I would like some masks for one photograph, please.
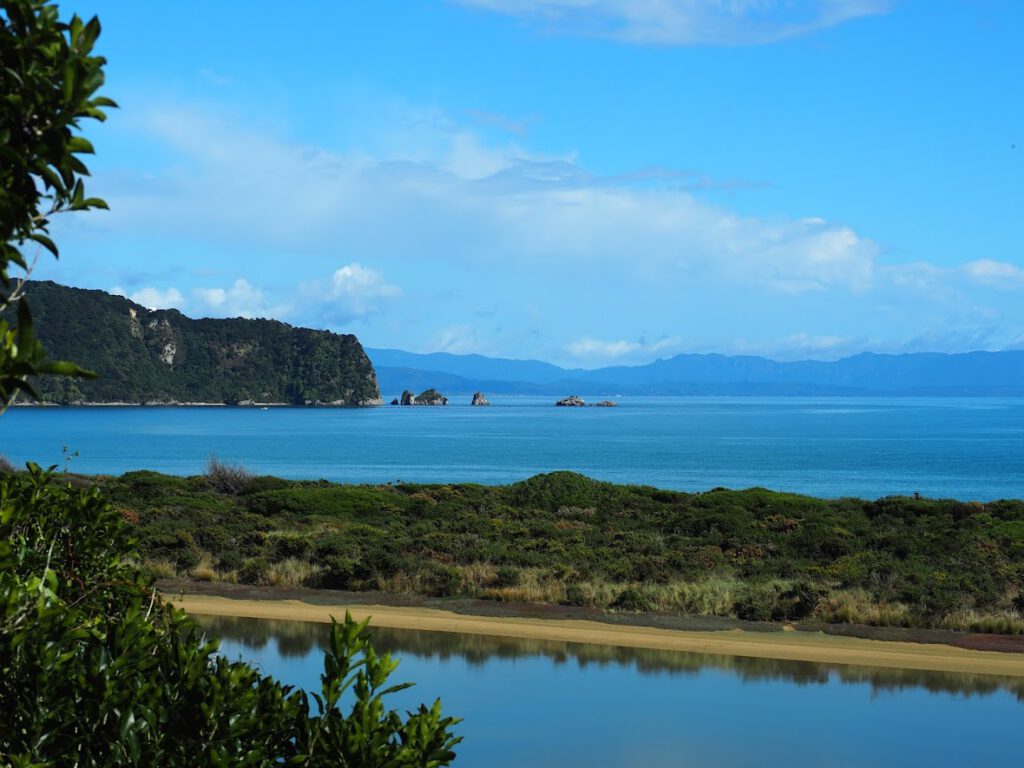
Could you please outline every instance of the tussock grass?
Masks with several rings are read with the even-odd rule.
[[[696,615],[725,616],[733,615],[735,611],[736,597],[742,586],[740,581],[732,577],[712,576],[700,581],[682,582],[667,585],[661,590],[668,594],[660,595],[659,602],[665,604],[668,609]]]
[[[852,623],[876,626],[907,627],[915,625],[914,617],[909,607],[901,603],[874,603],[865,590],[844,590],[833,592],[824,599],[818,607],[817,617],[829,623]]]
[[[316,582],[316,575],[321,569],[317,566],[306,561],[293,558],[289,558],[270,565],[264,577],[265,584],[272,586],[296,587],[309,585]]]
[[[199,562],[187,571],[188,577],[197,581],[210,582],[221,581],[220,575],[215,566],[215,562],[213,556],[205,552],[199,557]]]
[[[998,614],[979,613],[975,611],[961,611],[946,616],[940,623],[943,628],[964,631],[986,633],[1019,635],[1024,633],[1024,616],[1014,610]]]
[[[146,573],[153,578],[158,579],[172,579],[177,577],[177,570],[174,562],[167,560],[146,560],[143,567]]]

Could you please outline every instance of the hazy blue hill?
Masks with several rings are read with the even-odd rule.
[[[518,382],[537,384],[545,384],[572,377],[566,369],[540,361],[491,358],[476,354],[462,355],[443,353],[420,354],[391,349],[375,349],[367,348],[366,352],[377,369],[396,368],[452,374],[467,380]]]
[[[921,353],[892,355],[864,353],[834,361],[813,361],[780,362],[757,356],[729,356],[717,354],[684,354],[640,366],[613,366],[591,370],[567,369],[536,361],[504,360],[472,355],[420,355],[380,350],[367,350],[377,366],[400,360],[406,377],[414,376],[414,371],[430,372],[424,380],[453,374],[459,378],[446,385],[454,390],[554,394],[576,391],[593,393],[729,395],[853,395],[862,394],[1011,395],[1024,394],[1024,351],[974,352],[957,354]]]

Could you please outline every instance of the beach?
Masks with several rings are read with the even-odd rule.
[[[759,658],[887,668],[1024,677],[1024,654],[971,650],[949,646],[834,636],[805,631],[757,632],[735,629],[716,631],[692,631],[609,624],[588,620],[466,615],[436,608],[377,605],[322,605],[293,600],[236,599],[221,596],[180,594],[165,596],[168,601],[192,614],[319,622],[343,617],[346,611],[359,620],[370,618],[371,626],[572,642],[674,651],[721,654]]]

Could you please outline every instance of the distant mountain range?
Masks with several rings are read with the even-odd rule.
[[[384,395],[433,386],[448,394],[474,393],[563,395],[573,393],[596,395],[928,395],[965,396],[1024,395],[1024,351],[974,352],[957,354],[919,353],[894,355],[863,353],[830,362],[814,361],[780,362],[757,356],[728,356],[716,354],[685,354],[639,366],[614,366],[591,370],[563,368],[539,361],[490,358],[479,355],[419,354],[397,350],[366,348]]]

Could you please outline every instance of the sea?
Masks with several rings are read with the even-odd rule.
[[[549,397],[492,397],[491,407],[469,407],[467,398],[444,407],[306,408],[154,407],[14,408],[0,419],[0,453],[16,464],[31,461],[63,471],[109,474],[145,469],[183,475],[202,473],[211,456],[261,474],[349,482],[511,483],[539,473],[570,469],[603,480],[690,491],[758,486],[825,497],[913,494],[968,499],[1024,498],[1024,398],[812,398],[620,397],[616,408],[556,408]],[[1024,685],[1018,679],[777,661],[375,628],[375,646],[402,659],[394,680],[416,682],[388,703],[402,712],[441,697],[446,714],[460,716],[457,766],[499,768],[558,766],[761,766],[1010,765],[1019,751]],[[202,618],[228,658],[247,660],[286,683],[316,692],[323,663],[325,625],[222,618]]]
[[[386,406],[369,408],[103,407],[16,407],[0,418],[0,453],[19,466],[27,461],[79,473],[115,474],[144,469],[182,475],[201,474],[211,456],[260,474],[351,483],[410,482],[508,484],[542,473],[568,469],[601,480],[689,491],[756,486],[831,498],[849,496],[872,498],[898,494],[977,500],[1024,497],[1024,398],[618,397],[615,408],[557,408],[550,397],[491,397],[490,407],[470,407],[468,395],[444,407]]]

